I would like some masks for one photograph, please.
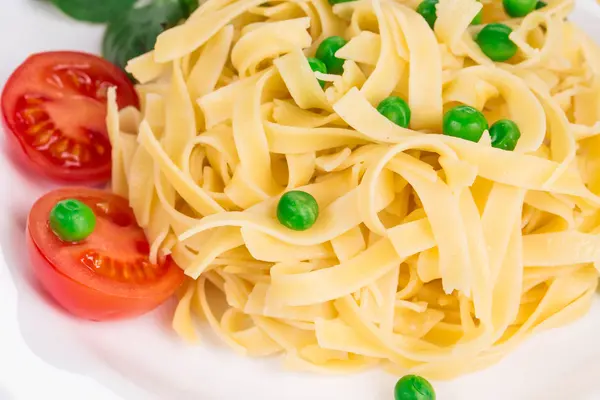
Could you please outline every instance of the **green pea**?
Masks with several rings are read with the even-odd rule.
[[[418,6],[416,10],[426,21],[433,30],[435,23],[437,19],[436,8],[437,3],[438,4],[439,0],[423,0]]]
[[[488,129],[488,124],[484,115],[473,107],[462,105],[463,106],[458,106],[446,112],[443,119],[443,133],[446,135],[460,138],[474,142],[478,142],[486,129]]]
[[[536,4],[535,9],[538,10],[547,6],[547,3],[543,1],[538,1]]]
[[[312,195],[303,191],[291,191],[284,194],[279,201],[277,208],[277,217],[280,223],[290,229],[298,231],[306,230],[313,226],[317,219],[319,212],[318,203]]]
[[[325,74],[327,73],[327,68],[325,64],[320,60],[316,58],[308,58],[308,62],[310,66],[313,71],[318,72]],[[323,89],[326,83],[326,82],[321,80],[317,80]]]
[[[92,209],[82,202],[75,199],[67,199],[58,202],[52,209],[49,216],[49,225],[52,230],[62,241],[69,242],[78,242],[84,240],[93,232],[96,225],[96,217]]]
[[[436,6],[440,0],[423,0],[418,6],[416,10],[419,14],[421,14],[431,28],[433,29],[437,19]],[[480,11],[473,19],[471,23],[473,25],[482,24],[482,11]]]
[[[436,396],[435,392],[431,384],[424,378],[414,375],[406,375],[399,380],[395,386],[394,394],[395,396],[395,400],[435,400]]]
[[[521,135],[518,125],[514,121],[506,119],[496,121],[490,128],[489,131],[492,144],[493,147],[510,151],[514,150]]]
[[[397,125],[406,128],[409,126],[411,115],[411,111],[408,104],[404,100],[399,97],[395,96],[390,96],[378,104],[377,108],[378,112]]]
[[[319,46],[316,52],[316,58],[320,59],[326,66],[328,74],[343,74],[343,68],[344,60],[339,58],[335,57],[336,52],[344,46],[346,45],[347,41],[339,36],[332,36],[325,39]]]
[[[471,22],[471,25],[478,25],[482,23],[483,19],[483,10],[481,10],[473,19]]]
[[[503,0],[503,4],[505,11],[509,16],[517,18],[518,17],[524,17],[535,9],[538,0]]]
[[[487,24],[477,35],[476,41],[484,54],[494,61],[506,61],[515,55],[518,49],[515,43],[510,40],[509,36],[513,29],[503,24],[497,23]]]

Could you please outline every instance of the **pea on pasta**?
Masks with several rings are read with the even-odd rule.
[[[137,80],[143,110],[134,115],[117,109],[114,90],[109,90],[108,123],[113,150],[113,191],[125,195],[156,254],[169,254],[188,276],[172,325],[188,341],[198,338],[192,323],[198,314],[235,351],[252,356],[285,355],[286,366],[316,372],[353,372],[377,366],[403,377],[395,389],[396,399],[432,399],[436,396],[427,380],[448,379],[494,364],[533,333],[572,321],[586,312],[598,286],[598,271],[594,266],[600,255],[597,149],[600,145],[596,121],[600,120],[599,95],[598,46],[568,19],[570,0],[555,0],[540,8],[539,3],[506,1],[506,7],[522,19],[509,19],[501,6],[474,0],[445,0],[408,3],[387,0],[325,1],[208,0],[185,22],[159,35],[154,50],[131,61],[127,69]]]

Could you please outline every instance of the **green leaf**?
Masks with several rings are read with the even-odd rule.
[[[186,18],[190,16],[199,6],[199,1],[197,0],[180,0],[180,2],[184,12]]]
[[[98,23],[102,23],[107,22],[115,16],[125,12],[132,8],[137,0],[51,0],[53,4],[66,14],[71,17],[77,20]]]
[[[153,49],[158,35],[167,29],[175,25],[188,15],[184,10],[179,0],[153,0],[150,4],[137,8],[133,8],[118,16],[109,23],[103,41],[102,51],[105,58],[124,69],[128,61]]]

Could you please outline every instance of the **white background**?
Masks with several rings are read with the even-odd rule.
[[[0,245],[0,400],[63,399],[111,400],[192,399],[252,399],[271,400],[298,399],[391,400],[396,378],[377,371],[349,377],[326,377],[285,372],[277,362],[240,359],[230,351],[208,340],[201,347],[186,347],[168,330],[169,306],[139,320],[113,324],[96,324],[73,320],[49,304],[27,275],[24,241],[24,225],[27,212],[36,197],[51,188],[50,184],[33,179],[17,170],[1,153],[0,162]],[[519,400],[552,399],[585,400],[600,399],[600,303],[596,301],[592,313],[574,325],[535,337],[501,363],[485,371],[451,382],[435,382],[439,400]],[[70,49],[98,52],[103,28],[71,22],[41,0],[2,0],[0,11],[0,88],[16,66],[31,53],[44,50]],[[580,0],[576,20],[592,31],[600,10],[593,1]],[[600,41],[600,27],[596,27],[597,37]]]

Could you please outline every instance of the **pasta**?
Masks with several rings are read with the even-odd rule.
[[[128,198],[138,221],[148,235],[153,260],[170,255],[188,276],[172,324],[184,340],[198,341],[194,320],[201,317],[235,352],[256,357],[284,353],[286,367],[321,372],[351,372],[378,365],[397,374],[412,371],[434,379],[448,379],[495,363],[530,335],[573,321],[587,311],[597,286],[600,257],[600,68],[600,48],[566,18],[574,1],[557,0],[521,19],[508,19],[491,4],[468,0],[440,0],[434,31],[414,9],[415,3],[396,0],[362,0],[330,6],[327,0],[208,0],[184,23],[160,35],[154,51],[131,61],[127,69],[140,81],[141,112],[117,109],[114,90],[109,93],[108,125],[113,147],[113,189]],[[443,112],[460,103],[480,109],[490,122],[509,117],[519,125],[522,134],[514,152],[491,147],[488,133],[477,143],[441,134]],[[485,23],[503,20],[514,29],[510,37],[520,50],[509,62],[492,62],[472,39],[481,27],[468,25],[483,6]],[[282,194],[291,190],[304,190],[317,200],[321,214],[312,228],[294,232],[278,222],[275,209]],[[339,34],[349,41],[336,55],[345,60],[343,75],[313,73],[307,60],[326,37]],[[392,94],[407,99],[413,116],[408,129],[395,124],[376,111],[377,104]]]

